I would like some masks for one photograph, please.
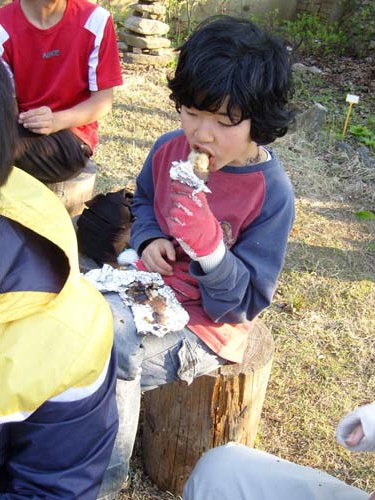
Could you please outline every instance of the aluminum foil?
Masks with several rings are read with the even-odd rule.
[[[177,300],[172,289],[164,283],[162,276],[158,273],[154,273],[132,269],[126,270],[116,269],[105,263],[101,269],[94,269],[83,275],[91,284],[101,292],[117,292],[125,304],[131,308],[138,333],[143,335],[150,334],[162,337],[169,332],[177,331],[185,327],[189,319],[188,313]]]
[[[205,182],[196,175],[194,171],[192,163],[188,160],[189,161],[173,161],[170,170],[170,176],[172,180],[176,180],[194,189],[194,195],[202,191],[208,193],[212,192],[210,190],[206,185]]]

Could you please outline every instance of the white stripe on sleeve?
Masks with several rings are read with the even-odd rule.
[[[90,91],[97,91],[98,87],[96,74],[96,70],[99,62],[99,52],[100,48],[103,38],[105,27],[110,14],[107,10],[99,6],[92,12],[85,24],[85,28],[93,34],[95,35],[95,39],[94,46],[89,58],[88,77],[89,87]]]

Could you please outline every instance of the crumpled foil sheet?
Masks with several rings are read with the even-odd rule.
[[[162,337],[169,332],[177,331],[186,326],[189,319],[189,315],[176,298],[172,289],[164,283],[162,276],[158,273],[154,273],[130,269],[128,270],[116,269],[105,263],[101,269],[93,269],[83,275],[93,286],[101,292],[117,292],[125,304],[131,308],[138,333],[143,335],[150,334]]]
[[[205,182],[196,175],[193,169],[193,164],[189,161],[179,161],[173,161],[170,170],[170,176],[172,180],[176,180],[194,189],[194,195],[202,191],[207,193],[211,193],[211,190],[206,186]]]

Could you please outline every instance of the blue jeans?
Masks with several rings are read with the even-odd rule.
[[[118,358],[117,400],[119,417],[119,429],[110,463],[107,469],[98,498],[100,500],[112,500],[120,489],[128,474],[130,457],[132,453],[138,425],[141,395],[142,391],[151,390],[169,382],[180,380],[190,383],[197,377],[214,370],[227,362],[212,351],[192,332],[187,328],[167,334],[162,338],[151,335],[144,336],[138,335],[130,308],[124,305],[117,293],[107,293],[103,295],[111,307],[114,322],[115,342]]]

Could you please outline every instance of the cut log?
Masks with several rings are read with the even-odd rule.
[[[85,201],[87,201],[93,197],[96,176],[97,166],[93,161],[89,160],[83,170],[76,176],[65,181],[53,183],[48,183],[45,185],[55,193],[65,206],[71,217],[81,214],[84,208]]]
[[[224,366],[213,372],[195,379],[191,385],[181,382],[170,383],[144,394],[143,455],[145,471],[154,483],[163,491],[168,491],[175,495],[181,495],[183,486],[196,463],[206,450],[233,441],[249,446],[253,446],[257,432],[274,353],[274,341],[268,328],[262,322],[257,322],[250,334],[243,362]]]

